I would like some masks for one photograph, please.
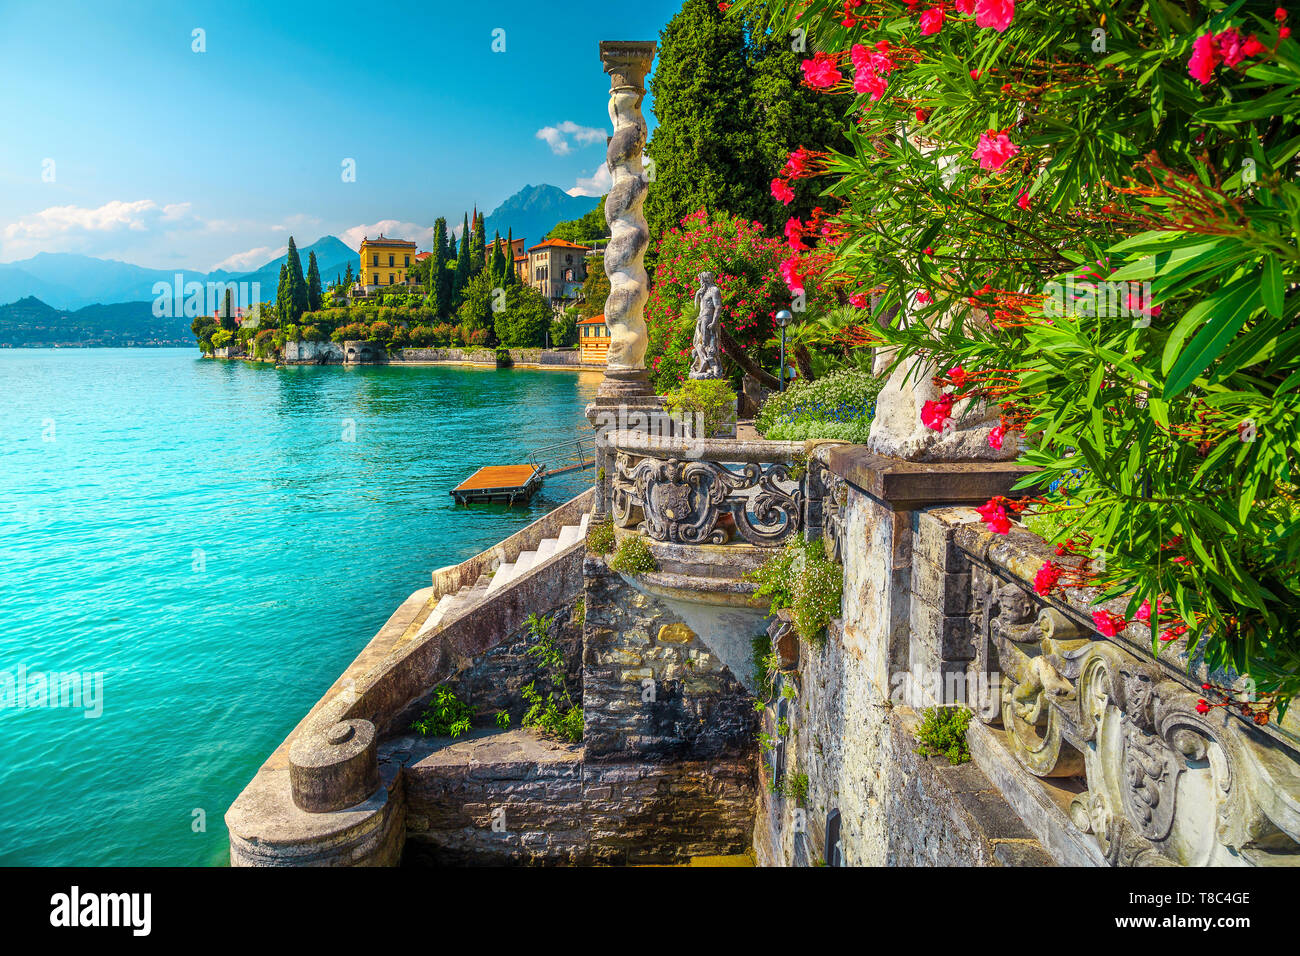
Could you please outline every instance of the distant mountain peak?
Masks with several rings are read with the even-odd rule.
[[[515,239],[525,238],[530,246],[539,242],[557,223],[581,217],[598,205],[599,198],[571,196],[559,187],[544,183],[536,185],[527,184],[500,204],[485,220],[485,233],[489,238],[498,231],[503,238],[511,231]]]

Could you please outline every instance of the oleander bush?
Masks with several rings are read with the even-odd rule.
[[[808,220],[790,219],[781,271],[792,296],[814,282],[832,285],[855,307],[832,333],[837,341],[891,349],[893,367],[933,377],[944,393],[920,412],[922,423],[939,431],[971,400],[996,404],[1002,417],[989,443],[1023,438],[1019,459],[1053,490],[990,502],[982,509],[991,530],[1005,532],[1012,517],[1052,513],[1060,563],[1044,566],[1040,594],[1067,584],[1095,584],[1104,598],[1123,598],[1124,613],[1097,612],[1098,629],[1184,645],[1190,660],[1245,677],[1259,694],[1239,706],[1264,724],[1300,689],[1300,522],[1297,459],[1300,446],[1300,57],[1287,11],[1272,2],[1122,0],[1101,7],[1072,0],[860,0],[811,0],[782,6],[739,0],[732,15],[771,11],[770,30],[807,30],[805,83],[843,101],[851,150],[832,154],[796,149],[772,185],[781,202],[795,179],[814,179],[822,189],[823,209]]]

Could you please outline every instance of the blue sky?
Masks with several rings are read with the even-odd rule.
[[[350,242],[390,220],[385,231],[422,239],[438,215],[458,222],[472,204],[488,211],[525,184],[546,183],[599,195],[604,158],[608,77],[601,69],[597,47],[601,39],[655,39],[680,2],[651,0],[620,4],[576,0],[557,6],[517,2],[387,4],[208,2],[0,2],[0,261],[15,261],[39,252],[77,252],[162,268],[250,268],[278,254],[291,233],[303,246],[328,233]],[[355,159],[356,182],[343,182],[343,160]],[[495,29],[505,30],[505,53],[492,52]],[[203,29],[206,52],[193,52],[193,30]]]

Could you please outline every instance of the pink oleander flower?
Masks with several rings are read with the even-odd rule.
[[[804,248],[803,240],[804,236],[804,224],[796,217],[792,217],[785,223],[784,232],[789,247],[794,250],[800,250]]]
[[[1015,0],[975,0],[974,6],[977,26],[983,28],[991,28],[1000,33],[1005,31],[1011,24],[1015,11]]]
[[[926,305],[931,304],[932,300],[928,293],[924,291],[919,291],[916,296],[916,303],[919,305]]]
[[[1135,615],[1135,621],[1148,622],[1151,618],[1152,608],[1150,600],[1146,598]],[[1161,611],[1160,602],[1157,600],[1155,611],[1158,620]]]
[[[1027,191],[1021,190],[1016,201],[1018,207],[1027,211],[1031,208],[1031,202]]]
[[[1092,616],[1096,627],[1101,634],[1108,637],[1116,637],[1127,625],[1127,621],[1122,617],[1103,610],[1094,612]]]
[[[801,146],[789,153],[783,171],[791,179],[803,178],[813,175],[811,164],[813,153]]]
[[[1222,59],[1224,64],[1230,68],[1234,67],[1244,59],[1243,47],[1244,43],[1239,31],[1233,26],[1215,35],[1215,44],[1218,52]]]
[[[801,65],[804,73],[804,79],[808,86],[818,89],[828,89],[843,81],[843,76],[839,70],[833,57],[826,53],[817,53],[814,59],[802,61]]]
[[[1213,74],[1219,60],[1219,55],[1213,34],[1205,34],[1196,38],[1193,45],[1193,53],[1188,63],[1188,73],[1203,85],[1208,84],[1213,78]]]
[[[989,529],[995,533],[1004,535],[1010,532],[1010,521],[1004,506],[991,499],[988,503],[975,509]]]
[[[1006,433],[1006,429],[1000,425],[992,429],[988,436],[988,442],[991,447],[997,450],[1002,449]]]
[[[975,7],[975,0],[955,0],[954,6],[957,12],[968,15],[974,13]]]
[[[790,185],[781,179],[777,178],[772,181],[771,186],[771,193],[774,198],[780,201],[784,205],[788,205],[795,198],[795,194]]]
[[[931,35],[940,31],[944,23],[945,13],[942,7],[933,7],[921,13],[919,20],[922,35]]]
[[[779,270],[791,293],[796,296],[804,294],[805,290],[804,284],[806,277],[800,270],[800,262],[796,255],[780,262]]]
[[[854,91],[860,94],[869,92],[871,101],[877,101],[881,99],[887,88],[887,81],[879,75],[865,71],[859,71],[855,76],[853,85]]]
[[[972,153],[972,158],[978,161],[983,170],[998,170],[1019,152],[1019,147],[1011,142],[1005,131],[990,130],[980,135],[979,143]]]
[[[921,414],[922,423],[927,427],[936,431],[942,431],[947,421],[951,418],[953,403],[953,396],[949,393],[945,393],[936,401],[927,401],[923,403]]]
[[[1242,50],[1243,55],[1248,58],[1260,55],[1269,51],[1269,48],[1259,40],[1255,34],[1251,34],[1243,45]]]
[[[1062,574],[1063,569],[1048,559],[1036,574],[1033,582],[1035,592],[1041,596],[1047,597],[1057,584]]]
[[[864,293],[856,293],[849,296],[849,301],[852,306],[859,309],[869,306],[869,297]]]

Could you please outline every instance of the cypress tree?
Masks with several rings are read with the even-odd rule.
[[[435,315],[440,319],[449,313],[449,290],[446,279],[447,251],[446,218],[439,217],[435,222],[432,254],[426,293],[433,297]]]
[[[478,274],[486,265],[486,243],[483,216],[475,211],[472,239],[470,243],[470,262],[471,274]]]
[[[289,314],[281,316],[281,323],[298,322],[308,307],[308,287],[303,274],[302,265],[293,236],[289,238],[286,266],[287,270],[288,292],[286,299]]]
[[[313,250],[309,255],[309,262],[307,274],[307,284],[308,298],[307,311],[315,312],[320,310],[322,303],[322,291],[321,280],[316,255]]]
[[[498,231],[494,234],[493,252],[490,269],[493,279],[498,285],[503,286],[506,280],[506,274],[505,257],[501,248],[501,238]]]
[[[287,261],[282,264],[277,285],[276,302],[276,316],[282,323],[289,309],[289,287]]]
[[[452,306],[458,308],[460,298],[472,275],[469,250],[471,230],[470,232],[468,213],[464,217],[453,283]]]
[[[505,286],[508,287],[516,282],[517,278],[515,273],[513,245],[512,226],[508,230],[506,252],[505,250],[506,266]]]

